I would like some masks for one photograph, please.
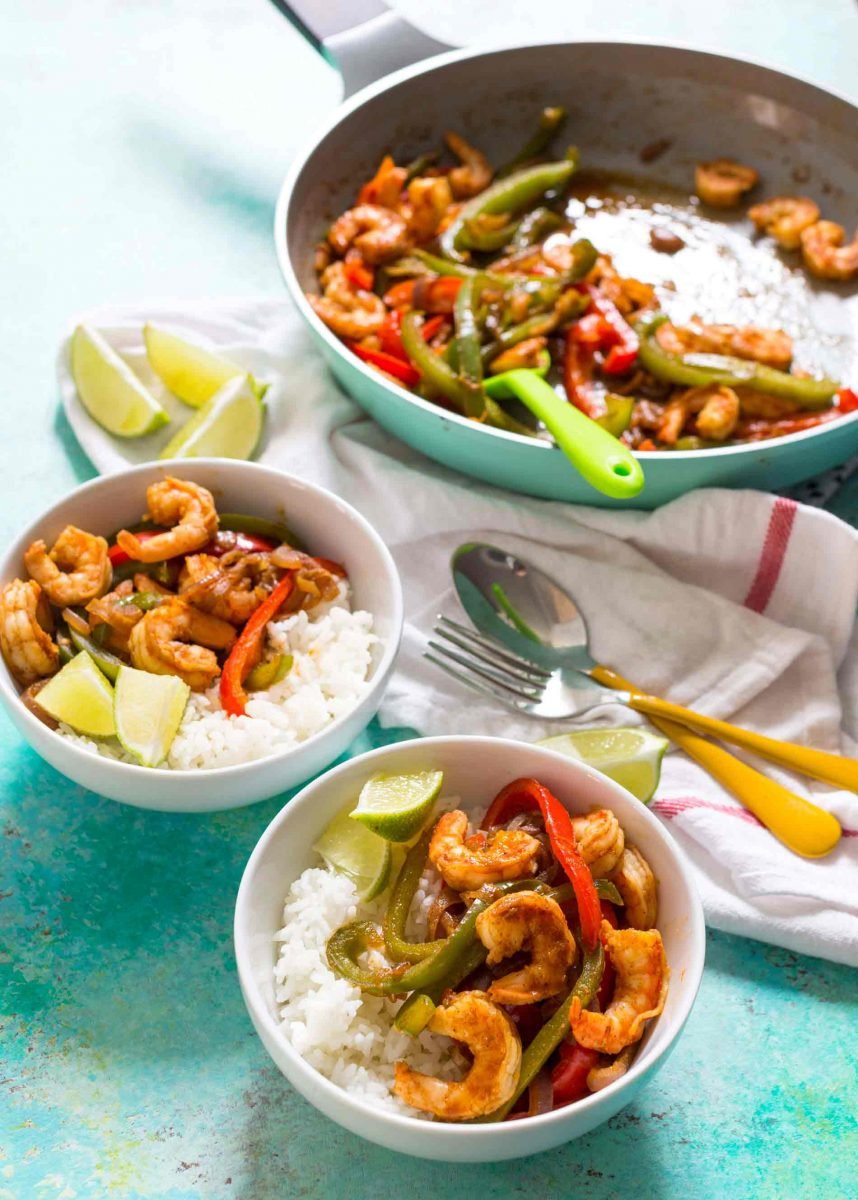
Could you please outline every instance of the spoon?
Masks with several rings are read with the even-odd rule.
[[[518,398],[550,431],[559,447],[579,473],[597,490],[615,499],[629,499],[640,493],[645,481],[641,465],[628,448],[605,429],[556,393],[536,369],[517,368],[483,380],[484,391],[494,399]]]
[[[591,705],[582,705],[581,710],[601,704],[619,702],[651,717],[656,725],[749,808],[780,840],[799,854],[816,858],[831,851],[841,836],[840,825],[832,815],[751,768],[699,734],[705,733],[741,746],[765,758],[834,785],[858,792],[858,761],[774,739],[651,696],[611,669],[597,664],[589,653],[586,623],[572,596],[537,568],[491,545],[470,543],[459,547],[452,558],[453,579],[459,598],[476,628],[522,657],[559,674],[571,688],[592,687],[598,694]]]

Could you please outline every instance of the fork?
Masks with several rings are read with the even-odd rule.
[[[576,688],[569,682],[578,672],[559,669],[549,670],[497,646],[492,640],[440,614],[424,654],[427,660],[464,685],[518,713],[546,720],[567,719],[614,702],[626,703],[635,698],[632,692],[600,692],[595,700],[589,682]],[[795,852],[807,857],[820,857],[833,849],[840,837],[840,825],[832,815],[744,763],[713,742],[672,720],[662,711],[657,722],[659,728],[743,803],[775,836]],[[736,727],[691,713],[694,718],[736,731]],[[673,711],[678,707],[659,700],[665,709]],[[777,743],[784,748],[791,743]]]

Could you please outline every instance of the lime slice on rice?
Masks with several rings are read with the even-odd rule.
[[[435,770],[396,775],[376,774],[362,787],[357,807],[349,816],[388,841],[399,843],[408,842],[419,832],[426,822],[443,785],[443,772]]]
[[[335,872],[345,875],[353,881],[362,900],[371,900],[380,894],[386,887],[390,878],[392,854],[390,845],[383,839],[350,819],[350,813],[341,813],[330,822],[313,848]]]
[[[181,722],[191,689],[177,676],[153,674],[123,665],[119,670],[115,684],[114,711],[117,737],[125,750],[136,758],[144,767],[156,767],[166,757]]]
[[[81,324],[76,328],[72,337],[70,358],[72,375],[82,404],[91,417],[103,428],[114,435],[127,438],[143,436],[168,423],[168,414],[137,377],[128,365],[96,330]]]
[[[37,693],[37,704],[53,717],[80,733],[95,737],[109,737],[115,733],[114,712],[114,689],[88,653],[84,651],[77,654]]]
[[[668,745],[668,740],[637,727],[574,730],[541,740],[538,744],[588,764],[605,774],[624,787],[644,803],[649,803],[655,794],[660,779],[662,760]]]
[[[250,376],[242,375],[230,380],[206,402],[199,409],[168,443],[160,455],[160,459],[207,457],[250,459],[260,439],[264,417],[264,406],[253,389]]]
[[[245,369],[229,359],[182,338],[160,327],[147,323],[144,327],[143,334],[149,364],[169,390],[190,407],[199,408],[220,390],[224,384],[236,377],[246,375]],[[266,389],[249,376],[252,388],[260,400]]]

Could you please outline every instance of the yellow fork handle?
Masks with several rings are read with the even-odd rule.
[[[858,792],[858,760],[775,739],[705,715],[643,692],[609,668],[598,666],[591,671],[592,677],[606,686],[631,692],[630,707],[653,718],[664,718],[681,724],[720,740],[730,742],[779,765],[824,782],[854,792]]]
[[[804,798],[797,795],[741,761],[719,746],[681,725],[663,718],[654,718],[653,724],[751,811],[773,835],[794,852],[807,858],[818,858],[830,853],[840,840],[842,831],[839,823],[834,816]],[[598,667],[592,671],[593,677],[603,684],[632,692],[637,691],[631,683],[606,668]]]

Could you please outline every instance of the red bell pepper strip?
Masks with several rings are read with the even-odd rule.
[[[570,329],[571,337],[579,345],[585,347],[592,351],[603,348],[612,339],[612,330],[602,315],[595,311],[587,310]]]
[[[842,387],[837,394],[837,407],[841,413],[847,414],[858,410],[858,393],[847,387]]]
[[[374,282],[374,273],[361,257],[347,258],[344,261],[344,269],[347,278],[356,288],[367,291],[372,289]]]
[[[290,572],[282,577],[269,595],[250,617],[224,663],[219,686],[220,699],[223,709],[230,715],[236,716],[244,714],[248,697],[242,685],[254,664],[254,659],[260,647],[267,624],[275,615],[294,589],[294,574]]]
[[[388,314],[379,332],[379,336],[382,351],[406,362],[408,358],[401,340],[401,324],[402,314],[399,309],[393,309]]]
[[[115,542],[108,550],[108,556],[113,567],[117,567],[132,560],[131,557]],[[144,542],[165,532],[164,530],[151,530],[149,531],[140,531],[135,535],[140,542]]]
[[[558,1051],[560,1060],[552,1071],[552,1080],[554,1095],[554,1108],[562,1107],[584,1098],[590,1094],[586,1081],[590,1070],[600,1062],[600,1052],[582,1046],[573,1040],[562,1042]]]
[[[407,386],[412,386],[420,380],[420,373],[411,363],[398,358],[387,352],[369,349],[357,343],[348,341],[347,345],[358,357],[395,378]]]
[[[599,349],[608,350],[601,367],[607,374],[623,374],[633,366],[640,348],[639,336],[624,318],[615,304],[606,298],[592,285],[584,284],[583,289],[590,297],[590,305],[584,320],[592,314],[601,317],[603,325],[603,339]]]
[[[577,904],[583,942],[588,949],[594,948],[598,941],[601,918],[600,903],[590,871],[578,849],[570,815],[562,804],[544,785],[531,778],[521,778],[507,785],[495,798],[486,814],[482,825],[490,828],[498,824],[505,824],[514,816],[520,813],[537,810],[541,812],[552,850],[572,884]]]
[[[593,419],[603,414],[607,407],[604,400],[597,391],[593,382],[593,354],[579,345],[575,336],[575,327],[571,326],[566,333],[563,366],[563,383],[569,402]]]
[[[422,334],[424,341],[429,342],[445,324],[448,318],[443,314],[437,314],[424,321],[422,329]]]
[[[392,286],[384,295],[384,303],[390,308],[415,308],[425,312],[447,314],[452,313],[456,296],[464,280],[454,276],[441,276],[437,277],[425,277],[403,281]]]

